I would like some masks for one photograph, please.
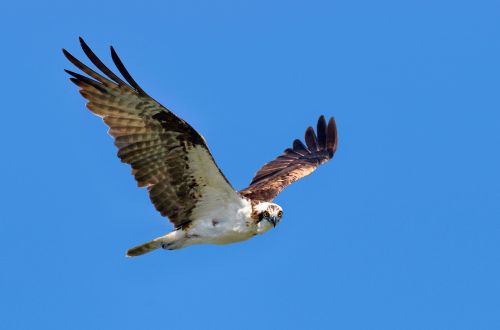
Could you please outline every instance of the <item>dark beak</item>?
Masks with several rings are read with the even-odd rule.
[[[277,227],[276,226],[279,221],[280,220],[276,217],[271,217],[270,216],[269,221],[273,226],[273,227]]]

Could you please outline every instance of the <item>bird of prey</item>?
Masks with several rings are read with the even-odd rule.
[[[102,73],[96,72],[63,49],[64,56],[87,76],[68,70],[64,70],[71,76],[70,80],[80,88],[80,94],[89,102],[85,105],[109,126],[109,133],[114,139],[121,161],[129,164],[139,187],[147,187],[150,199],[162,216],[168,217],[175,227],[167,234],[128,250],[126,256],[138,256],[159,248],[171,250],[183,248],[195,244],[226,244],[246,240],[258,234],[262,234],[277,225],[283,217],[282,207],[271,202],[286,186],[313,172],[317,167],[331,159],[336,151],[338,141],[336,124],[333,118],[326,122],[324,116],[319,117],[316,134],[312,127],[307,128],[305,135],[305,144],[296,138],[291,148],[287,148],[280,156],[266,164],[258,171],[248,187],[238,192],[232,186],[218,167],[203,137],[185,121],[149,96],[133,79],[112,47],[111,58],[125,81],[104,65],[84,41],[80,38],[81,47],[88,58]]]

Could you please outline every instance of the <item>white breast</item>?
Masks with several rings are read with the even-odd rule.
[[[242,198],[238,203],[232,203],[228,204],[220,203],[218,208],[213,208],[210,212],[206,212],[200,217],[192,222],[187,233],[191,244],[226,244],[249,239],[257,233],[258,228],[251,217],[252,207],[250,201]]]

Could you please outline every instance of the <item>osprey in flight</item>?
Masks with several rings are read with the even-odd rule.
[[[338,139],[336,125],[332,117],[327,123],[323,116],[319,117],[316,134],[311,126],[305,132],[306,146],[298,139],[278,157],[265,165],[258,171],[248,187],[238,192],[232,186],[216,164],[203,137],[189,124],[149,96],[133,79],[112,47],[110,52],[114,63],[126,82],[109,70],[80,37],[81,47],[89,59],[103,74],[94,71],[63,49],[64,54],[68,60],[88,76],[65,70],[71,76],[70,80],[80,88],[80,93],[88,101],[87,106],[93,113],[101,117],[109,127],[109,134],[114,137],[121,161],[130,164],[139,187],[147,187],[151,201],[162,216],[167,216],[176,228],[170,233],[126,251],[128,256],[138,256],[159,248],[173,250],[196,244],[226,244],[246,240],[258,234],[262,234],[279,223],[283,215],[282,207],[271,202],[286,186],[313,172],[317,167],[331,159],[336,151]]]

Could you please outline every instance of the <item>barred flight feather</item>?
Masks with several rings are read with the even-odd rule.
[[[88,101],[87,106],[89,110],[101,117],[109,129],[109,134],[115,138],[115,144],[118,148],[118,156],[122,161],[131,165],[133,174],[140,187],[148,187],[151,200],[160,214],[167,217],[178,227],[192,221],[192,213],[202,200],[204,205],[211,204],[208,200],[222,196],[229,202],[239,202],[241,198],[224,176],[216,164],[203,138],[188,124],[146,94],[126,69],[115,50],[111,47],[111,56],[120,73],[124,76],[125,82],[101,61],[80,37],[81,48],[90,60],[104,75],[100,74],[81,62],[64,49],[63,52],[67,59],[89,77],[66,69],[71,81],[81,88],[80,93]],[[217,192],[221,195],[214,197],[207,193],[207,189]],[[204,162],[195,166],[191,163],[200,161]],[[198,199],[189,197],[198,195]]]

